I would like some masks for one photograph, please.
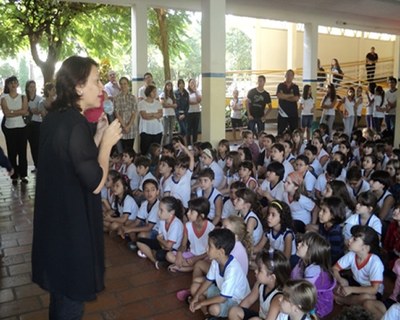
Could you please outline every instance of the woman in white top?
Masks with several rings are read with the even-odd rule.
[[[19,84],[17,77],[13,76],[7,79],[6,78],[4,94],[5,94],[1,100],[1,105],[5,120],[3,128],[6,140],[7,151],[10,162],[14,170],[14,173],[11,177],[13,184],[17,183],[17,179],[20,178],[22,183],[28,183],[27,176],[27,157],[26,153],[27,147],[27,136],[26,125],[22,117],[28,114],[28,106],[26,97],[16,92]]]
[[[323,99],[321,103],[321,107],[323,110],[321,118],[320,123],[324,123],[328,125],[329,129],[329,134],[332,135],[333,125],[335,118],[335,106],[337,101],[336,92],[335,86],[333,84],[329,84],[327,88],[327,92]]]
[[[140,139],[141,137],[140,146],[141,154],[146,155],[149,147],[152,143],[156,143],[160,144],[162,139],[163,127],[162,122],[163,112],[161,103],[156,99],[157,93],[157,89],[154,85],[150,85],[146,87],[145,92],[146,98],[140,101],[138,105],[138,109],[140,116],[139,127]]]
[[[197,142],[198,133],[201,113],[200,104],[202,97],[200,93],[197,89],[196,79],[190,79],[188,87],[189,97],[189,107],[187,119],[187,142],[189,146]]]
[[[385,93],[382,87],[381,86],[377,86],[375,90],[374,102],[373,115],[374,128],[378,134],[379,133],[381,132],[381,125],[385,115],[385,111],[386,111],[384,103],[385,99]]]
[[[42,122],[42,114],[39,108],[41,97],[36,94],[36,84],[34,80],[30,80],[26,82],[25,91],[28,102],[28,106],[31,120],[27,127],[27,135],[30,147],[31,153],[35,168],[37,168],[37,163],[39,147],[40,126]],[[35,169],[31,171],[35,173]]]
[[[175,111],[177,107],[176,98],[173,89],[173,83],[168,79],[165,83],[164,91],[161,93],[160,98],[163,108],[164,131],[163,140],[163,145],[172,143],[173,133],[174,129],[176,120]]]
[[[343,115],[344,133],[351,137],[355,121],[355,110],[356,106],[355,91],[353,87],[350,87],[347,91],[347,96],[342,99],[339,103],[337,108],[340,110],[339,108],[343,105],[342,112]]]

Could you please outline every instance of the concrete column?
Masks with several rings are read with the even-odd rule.
[[[297,44],[296,46],[297,40],[297,27],[295,23],[288,23],[287,36],[287,69],[296,69],[297,67]]]
[[[318,40],[318,25],[314,23],[305,23],[304,26],[303,54],[303,85],[307,84],[311,85],[312,89],[312,93],[315,101],[317,96],[317,78]],[[315,111],[314,116],[315,118]]]
[[[393,76],[398,80],[397,89],[398,87],[397,94],[396,119],[395,124],[394,146],[394,148],[399,148],[400,146],[400,111],[398,110],[400,105],[400,83],[399,85],[400,79],[400,61],[399,63],[400,55],[400,36],[396,36],[396,40],[394,46],[393,59],[394,57],[394,65]]]
[[[138,1],[131,7],[131,34],[132,50],[131,54],[132,74],[132,93],[137,97],[138,90],[142,85],[144,73],[147,71],[147,45],[148,41],[147,24],[147,4],[142,1]]]
[[[202,141],[209,141],[215,146],[220,139],[225,138],[225,35],[226,31],[225,20],[225,16],[226,0],[202,0],[202,104],[202,113],[201,117],[202,125]]]

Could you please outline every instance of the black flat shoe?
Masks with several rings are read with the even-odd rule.
[[[21,183],[27,184],[29,182],[27,178],[26,177],[22,177],[24,178],[21,178]]]

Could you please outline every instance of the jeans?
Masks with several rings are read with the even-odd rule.
[[[373,117],[374,127],[375,131],[378,133],[382,132],[381,131],[381,126],[383,118]]]
[[[168,144],[172,142],[173,133],[175,126],[175,116],[164,116],[163,119],[163,125],[164,129],[163,142],[162,144],[164,145]]]
[[[248,129],[252,131],[255,134],[257,134],[263,131],[265,127],[263,122],[261,118],[253,118],[252,120],[248,120]],[[257,125],[257,129],[256,131],[256,127]]]
[[[51,293],[50,295],[49,316],[49,320],[78,320],[82,319],[83,315],[84,307],[84,301],[76,301],[69,298],[59,293]]]
[[[26,127],[9,129],[5,127],[4,128],[5,137],[6,139],[7,153],[11,164],[14,169],[14,173],[11,177],[12,179],[23,178],[27,176],[27,131]]]
[[[325,115],[321,117],[320,123],[324,123],[328,125],[329,131],[329,135],[332,136],[333,126],[335,119],[335,115]]]
[[[188,113],[187,116],[187,144],[190,145],[195,144],[193,143],[197,142],[198,137],[199,125],[201,116],[201,112],[196,112],[192,113]]]
[[[351,135],[353,130],[355,118],[354,116],[348,116],[347,118],[343,117],[344,131],[344,133],[350,137],[353,135]]]
[[[388,114],[390,115],[385,115],[385,121],[387,129],[388,130],[392,132],[394,132],[395,124],[395,119],[396,115],[392,114]]]

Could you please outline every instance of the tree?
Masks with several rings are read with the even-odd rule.
[[[173,59],[182,57],[182,55],[189,55],[191,51],[186,41],[188,38],[186,32],[187,27],[190,21],[188,14],[183,11],[177,11],[160,8],[153,8],[148,11],[148,31],[150,44],[155,44],[160,50],[163,56],[164,72],[164,80],[168,80],[171,79],[171,73],[170,60]]]
[[[251,39],[242,31],[236,28],[232,28],[231,30],[227,32],[226,39],[226,52],[227,70],[247,70],[251,69],[251,65],[252,47]]]

